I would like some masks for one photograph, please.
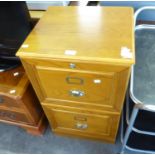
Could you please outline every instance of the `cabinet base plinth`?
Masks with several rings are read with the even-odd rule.
[[[60,131],[51,130],[53,131],[51,132],[57,135],[70,137],[74,138],[85,139],[94,140],[98,141],[105,142],[112,144],[116,143],[115,142],[115,139],[106,138],[101,136],[100,137],[85,135],[87,134],[77,134],[71,133]]]
[[[20,126],[23,128],[28,132],[26,133],[28,133],[35,136],[42,136],[45,131],[47,127],[47,120],[45,116],[46,115],[43,115],[40,120],[38,124],[34,126],[30,126],[32,125],[28,126],[23,127],[25,126]]]
[[[16,122],[9,121],[5,120],[0,120],[0,122],[9,124],[18,126],[26,130],[27,132],[28,133],[35,136],[39,136],[43,135],[43,134],[45,131],[47,127],[47,120],[45,116],[46,115],[42,115],[42,116],[39,121],[38,124],[34,125],[27,124]]]

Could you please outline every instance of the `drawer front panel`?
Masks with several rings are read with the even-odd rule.
[[[18,67],[14,69],[13,69],[3,72],[0,73],[0,91],[1,93],[5,93],[13,96],[18,95],[18,88],[21,83],[21,81],[23,81],[25,74],[23,67]]]
[[[98,114],[88,111],[81,111],[77,109],[73,108],[72,109],[66,108],[60,108],[53,106],[44,106],[45,113],[46,113],[49,120],[53,128],[53,130],[58,131],[70,132],[74,133],[78,135],[78,133],[80,134],[84,134],[91,137],[98,137],[103,136],[103,140],[106,137],[108,137],[112,139],[115,139],[116,134],[118,126],[119,119],[119,115],[114,114],[110,114],[104,113],[101,115],[102,114]]]
[[[56,60],[52,59],[54,60],[49,59],[51,60],[46,59],[46,60],[43,59],[38,61],[37,59],[35,60],[36,59],[31,60],[27,59],[28,62],[36,66],[46,66],[55,68],[64,69],[78,70],[85,71],[90,71],[107,72],[119,72],[125,69],[125,67],[123,66],[116,66],[109,64],[94,63],[94,64],[87,62],[83,62],[72,60],[67,60],[69,61],[65,60],[65,61],[63,60],[59,61],[61,60]]]
[[[45,98],[46,99],[42,102],[47,102],[54,99],[58,99],[62,100],[80,102],[92,104],[95,104],[99,106],[103,106],[111,108],[111,109],[114,108],[113,102],[114,96],[115,87],[116,82],[114,74],[102,74],[96,73],[76,72],[72,72],[59,70],[55,70],[51,68],[47,68],[37,67],[38,76],[40,81],[40,84],[42,88]]]
[[[17,112],[5,110],[0,110],[0,120],[5,120],[18,122],[27,123],[29,124],[29,121],[25,114]]]
[[[9,108],[18,108],[19,110],[20,106],[16,100],[6,96],[2,95],[0,95],[0,109],[2,107],[6,108],[4,107]]]

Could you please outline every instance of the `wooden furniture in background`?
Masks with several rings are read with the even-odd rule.
[[[36,135],[40,135],[43,133],[46,126],[46,122],[43,110],[42,109],[35,93],[24,71],[23,66],[22,68],[21,66],[14,69],[0,73],[0,122],[8,123],[10,124],[17,125],[27,130],[27,132]]]
[[[99,1],[88,1],[80,3],[80,1],[70,1],[68,5],[69,6],[82,6],[80,5],[85,6],[83,5],[88,6],[99,6]],[[30,9],[29,11],[30,15],[33,20],[38,20],[42,17],[46,10],[42,10],[40,9],[36,10],[32,10]]]
[[[63,134],[96,139],[114,142],[115,140],[118,128],[120,117],[130,73],[130,66],[135,63],[134,50],[133,12],[132,8],[124,7],[50,7],[30,34],[17,54],[21,59],[27,74],[37,94],[50,123],[54,133]],[[125,55],[127,51],[128,57],[122,57],[121,52],[123,46],[125,46]]]

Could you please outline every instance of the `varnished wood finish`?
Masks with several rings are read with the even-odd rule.
[[[64,134],[103,140],[114,142],[116,137],[119,121],[130,73],[130,67],[135,61],[134,51],[133,8],[123,7],[56,7],[50,7],[28,37],[24,43],[24,44],[29,46],[26,48],[21,47],[17,54],[21,59],[27,74],[32,84],[47,116],[52,128],[55,133]],[[128,59],[121,57],[121,47],[125,46],[131,50],[133,57]],[[75,124],[86,127],[85,122],[90,127],[85,130],[79,130],[75,129]],[[66,55],[65,50],[76,50],[76,55]],[[81,96],[78,97],[70,92],[74,90],[80,92]],[[78,120],[74,120],[75,116]]]
[[[69,104],[90,108],[108,110],[116,112],[121,112],[122,107],[122,103],[124,99],[121,97],[125,95],[126,86],[130,72],[130,68],[126,68],[122,66],[103,65],[99,65],[98,69],[96,69],[98,64],[96,66],[93,62],[89,67],[89,64],[85,63],[80,64],[76,63],[77,69],[65,69],[59,65],[59,67],[46,67],[49,66],[53,66],[53,61],[51,58],[51,63],[47,59],[48,63],[44,63],[46,60],[41,60],[22,59],[22,61],[28,74],[30,79],[33,81],[32,84],[36,91],[41,102],[47,102],[60,101],[60,103],[64,104],[68,103]],[[77,89],[88,92],[90,93],[85,95],[88,95],[81,98],[76,98],[69,96],[69,90]],[[83,80],[83,85],[75,84],[71,84],[67,83],[66,78],[69,77],[75,77]],[[101,84],[97,85],[92,82],[96,79],[101,79]],[[82,67],[85,65],[84,68],[78,68],[81,64]],[[95,102],[96,99],[97,101],[100,97],[100,102]],[[89,99],[91,96],[92,104]],[[119,92],[119,97],[117,93],[117,92]],[[70,62],[66,67],[69,66]],[[62,64],[63,67],[63,61]],[[88,70],[85,69],[88,68]],[[92,67],[92,72],[91,70]]]
[[[32,31],[24,43],[25,44],[29,45],[29,48],[20,49],[17,55],[28,56],[33,57],[57,58],[64,58],[85,60],[98,61],[107,62],[105,63],[111,62],[111,64],[124,64],[128,65],[133,64],[135,60],[134,53],[134,44],[133,21],[133,9],[128,7],[94,7],[88,6],[90,7],[49,7],[47,11],[43,17]],[[125,46],[129,48],[133,54],[133,59],[125,59],[121,57],[120,52],[122,46]],[[64,54],[65,50],[76,50],[77,54],[74,56],[69,56]]]
[[[114,74],[89,73],[74,71],[74,72],[67,70],[55,70],[52,68],[37,68],[38,72],[38,77],[40,81],[40,83],[43,89],[45,94],[45,98],[43,102],[49,101],[53,99],[67,100],[71,101],[84,102],[88,102],[94,104],[103,105],[104,102],[106,106],[111,106],[111,100],[113,97],[110,93],[114,94],[113,93],[114,88],[116,84],[114,77]],[[72,90],[79,90],[83,91],[84,95],[84,96],[79,97],[75,97],[68,93]],[[96,84],[92,81],[96,79],[100,79],[102,83],[98,84]],[[51,79],[53,79],[49,84],[49,79],[53,78]]]
[[[0,93],[3,94],[7,94],[13,96],[13,97],[22,96],[25,90],[24,88],[28,86],[29,82],[29,81],[22,67],[18,67],[18,68],[10,70],[5,72],[1,72],[0,75]],[[15,93],[10,94],[9,92],[12,90],[15,90]]]
[[[19,67],[15,69],[0,73],[1,75],[1,79],[0,77],[1,82],[0,86],[0,122],[8,123],[20,126],[27,130],[29,133],[32,132],[32,134],[38,135],[42,134],[46,126],[44,122],[45,121],[45,117],[43,112],[36,95],[24,71],[23,67],[19,66],[21,67]]]
[[[31,18],[40,19],[43,15],[45,12],[44,10],[36,10],[38,11],[34,10],[30,10],[32,11],[29,11]]]
[[[16,112],[17,111],[3,110],[1,108],[0,113],[0,119],[12,121],[16,121],[20,123],[20,122],[24,123],[28,123],[29,125],[30,121],[26,116],[24,113]]]
[[[95,72],[119,72],[126,69],[126,68],[127,67],[116,64],[115,65],[103,63],[104,62],[95,62],[91,63],[91,61],[86,61],[88,60],[83,61],[79,60],[64,59],[60,60],[62,59],[52,59],[54,58],[50,59],[49,58],[47,59],[41,59],[41,62],[40,59],[32,58],[34,59],[28,58],[26,58],[30,64],[34,65],[35,66],[40,66],[56,68],[63,69],[70,69],[70,64],[72,63],[76,64],[76,68],[75,66],[74,70],[77,70],[90,72],[94,71]]]
[[[81,109],[76,108],[66,107],[54,105],[44,104],[44,106],[43,107],[53,128],[53,131],[57,133],[63,133],[70,134],[70,133],[75,135],[80,136],[92,138],[109,141],[110,142],[114,142],[113,136],[114,137],[116,136],[116,132],[114,131],[118,128],[119,118],[120,117],[119,115],[106,112],[102,112],[101,114],[95,112],[91,110],[91,111],[86,110],[81,108]],[[79,128],[78,125],[80,125],[78,124],[86,126],[83,128]]]

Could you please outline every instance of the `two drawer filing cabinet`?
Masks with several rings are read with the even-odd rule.
[[[109,142],[115,142],[121,112],[130,74],[130,66],[135,63],[134,50],[133,14],[133,9],[128,7],[49,7],[47,11],[22,45],[17,54],[20,57],[29,78],[38,96],[42,106],[52,127],[54,133],[62,134],[108,141]]]

